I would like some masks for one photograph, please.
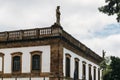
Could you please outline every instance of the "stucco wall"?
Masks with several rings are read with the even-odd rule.
[[[0,71],[2,71],[2,57],[0,57]]]
[[[39,80],[44,80],[44,78],[31,78],[31,80]],[[26,80],[30,80],[29,78],[17,78],[17,80]],[[4,78],[4,80],[16,80],[15,78]],[[49,80],[49,78],[45,78],[45,80]],[[0,80],[2,80],[1,78]]]
[[[98,71],[99,65],[95,64],[96,63],[91,62],[88,60],[80,56],[69,50],[65,48],[64,48],[63,52],[64,50],[63,55],[64,53],[63,58],[63,67],[64,77],[65,75],[65,56],[66,54],[70,54],[71,56],[70,60],[71,58],[71,64],[70,62],[71,69],[69,70],[71,70],[70,74],[71,72],[70,77],[72,77],[73,79],[74,74],[75,64],[75,60],[73,59],[78,58],[80,60],[79,63],[79,79],[82,79],[82,61],[85,61],[86,63],[86,76],[87,80],[88,80],[88,67],[90,63],[92,65],[91,68],[92,80],[94,78],[93,75],[94,72],[93,71],[94,67],[93,69],[94,65],[96,68],[96,80],[98,79]]]
[[[31,80],[39,80],[44,80],[44,78],[31,78]],[[17,78],[17,80],[26,80],[30,80],[29,78]],[[4,80],[16,80],[15,78],[4,78]],[[45,80],[49,80],[49,78],[45,78]],[[0,80],[2,80],[1,78]]]
[[[41,71],[44,72],[50,72],[50,46],[48,45],[46,46],[41,46],[27,47],[12,48],[10,48],[0,49],[0,53],[1,52],[5,54],[4,57],[4,73],[11,73],[11,53],[18,52],[22,52],[23,53],[22,56],[22,73],[29,73],[30,71],[30,62],[31,64],[30,59],[31,55],[30,52],[35,51],[42,51],[42,67]]]

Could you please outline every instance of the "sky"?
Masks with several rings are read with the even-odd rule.
[[[66,31],[73,36],[78,40],[84,44],[92,50],[101,56],[102,56],[102,50],[105,50],[106,52],[106,56],[116,56],[120,57],[120,24],[116,22],[116,15],[112,16],[108,16],[98,11],[98,7],[99,7],[105,4],[105,1],[103,0],[0,0],[0,32],[6,31],[17,30],[25,29],[36,28],[49,27],[55,23],[56,19],[55,11],[56,7],[56,6],[60,6],[61,18],[61,24],[64,30]]]

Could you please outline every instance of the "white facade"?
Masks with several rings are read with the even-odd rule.
[[[39,80],[44,80],[44,78],[31,78],[31,80]],[[26,80],[30,80],[29,78],[17,78],[17,80]],[[2,80],[16,80],[15,78],[5,78]],[[45,78],[45,80],[49,80],[49,78]],[[0,79],[1,80],[3,79]]]
[[[78,55],[70,50],[69,50],[65,48],[64,47],[63,54],[63,67],[64,77],[65,75],[65,65],[66,63],[65,62],[66,54],[72,55],[71,56],[70,60],[71,58],[70,63],[70,77],[73,78],[74,76],[75,62],[75,58],[78,58],[80,60],[79,63],[79,79],[82,79],[82,73],[83,69],[82,71],[82,65],[83,63],[81,62],[85,61],[86,63],[86,79],[89,80],[88,77],[89,72],[88,74],[89,63],[90,64],[92,65],[91,68],[92,80],[95,80],[93,79],[94,77],[93,72],[94,74],[93,70],[95,65],[96,69],[96,80],[98,80],[98,69],[100,68],[99,65],[96,64]],[[100,75],[101,77],[101,74]]]
[[[50,45],[46,45],[48,46],[40,46],[26,47],[12,48],[8,48],[0,49],[0,52],[4,54],[4,66],[3,64],[4,68],[4,73],[12,73],[12,66],[11,62],[12,64],[12,58],[11,60],[12,56],[11,53],[17,52],[21,52],[22,54],[22,73],[30,73],[31,69],[30,67],[31,63],[31,56],[30,52],[37,51],[41,51],[42,53],[42,61],[41,66],[42,64],[41,68],[41,72],[50,72],[50,65],[51,65],[50,63],[51,59],[50,61],[51,54]],[[78,55],[70,50],[69,50],[65,48],[63,48],[63,72],[65,77],[65,68],[66,60],[65,62],[66,58],[66,54],[67,54],[71,55],[70,66],[71,66],[70,69],[70,77],[73,78],[74,76],[75,62],[75,58],[78,58],[80,60],[79,63],[79,79],[82,79],[82,70],[83,72],[82,67],[83,67],[82,64],[84,63],[82,63],[83,61],[86,62],[86,80],[90,80],[88,78],[89,74],[88,76],[89,73],[88,72],[89,64],[93,65],[91,67],[92,80],[94,80],[93,77],[94,79],[93,71],[95,66],[96,68],[96,80],[98,80],[98,73],[99,65],[96,64]],[[0,57],[0,71],[2,71],[2,57]],[[42,76],[41,78],[31,78],[31,80],[44,80]],[[17,80],[29,80],[29,78],[19,78],[18,76]],[[15,80],[15,78],[4,78],[4,80]],[[50,79],[46,77],[45,80],[49,80]],[[100,76],[102,75],[100,72]],[[0,80],[2,80],[1,78]]]
[[[31,59],[30,61],[31,56],[30,52],[35,51],[42,51],[42,65],[41,72],[50,72],[50,46],[48,45],[46,46],[40,46],[26,47],[12,48],[8,48],[0,49],[0,52],[3,53],[4,53],[4,73],[11,73],[12,71],[11,72],[12,67],[11,69],[12,63],[11,65],[12,58],[11,60],[12,56],[11,58],[11,53],[17,52],[21,52],[22,54],[22,73],[30,73],[30,69]],[[2,64],[1,63],[2,59],[0,57],[0,72],[2,69]]]
[[[2,57],[0,57],[0,71],[2,71]]]

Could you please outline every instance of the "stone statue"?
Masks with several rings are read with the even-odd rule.
[[[102,54],[103,52],[103,58],[105,58],[105,53],[106,53],[103,49]]]
[[[56,13],[56,24],[60,25],[60,14],[61,16],[60,10],[60,6],[57,6]]]

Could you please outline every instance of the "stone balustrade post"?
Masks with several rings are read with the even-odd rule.
[[[39,38],[40,33],[39,28],[36,28],[36,38]]]
[[[52,34],[60,34],[58,33],[62,34],[63,28],[59,25],[55,23],[56,24],[52,25],[51,29],[52,27]]]
[[[5,34],[6,41],[8,41],[9,35],[8,31],[7,33],[6,31]]]
[[[24,36],[24,31],[22,29],[20,32],[20,39],[22,40]]]

